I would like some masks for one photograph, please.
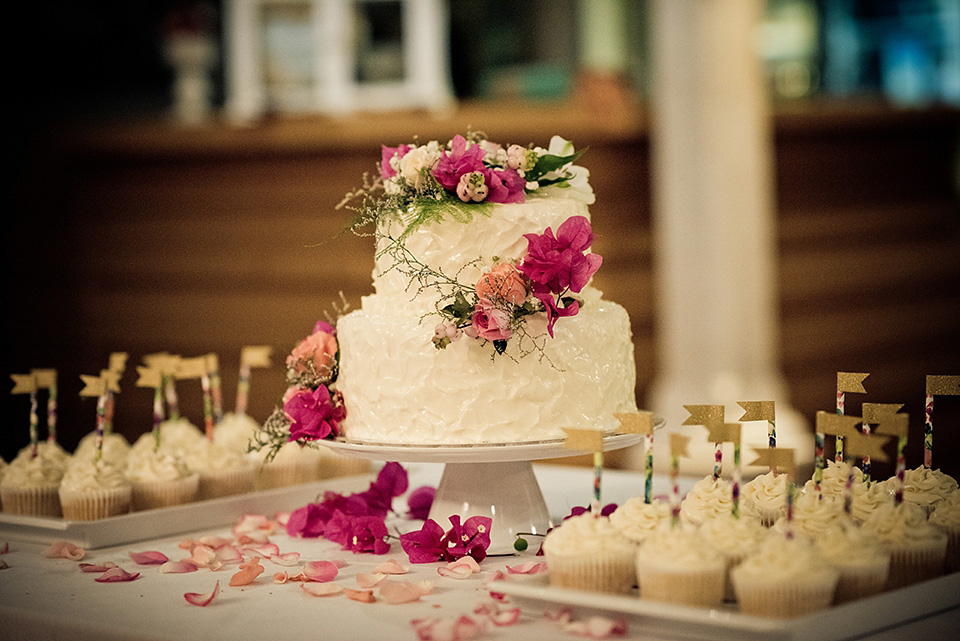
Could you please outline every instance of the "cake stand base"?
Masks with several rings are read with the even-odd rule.
[[[429,517],[446,529],[450,515],[485,516],[493,520],[487,555],[516,554],[514,544],[518,535],[545,535],[552,525],[546,505],[530,461],[467,463],[445,463]],[[531,548],[535,550],[539,547],[534,543]]]

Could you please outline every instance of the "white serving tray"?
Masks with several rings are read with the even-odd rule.
[[[632,633],[657,638],[697,641],[747,641],[753,639],[768,641],[840,641],[861,636],[952,608],[960,605],[960,573],[954,573],[936,579],[826,609],[806,616],[787,619],[776,619],[739,614],[733,605],[717,609],[691,607],[644,600],[634,595],[611,595],[549,586],[547,575],[514,575],[495,584],[491,589],[509,596],[512,601],[526,610],[543,612],[569,606],[576,618],[594,615],[625,619]]]
[[[366,490],[373,477],[368,474],[324,480],[227,497],[197,501],[183,505],[140,511],[94,521],[73,521],[57,518],[24,516],[0,513],[0,540],[45,544],[61,540],[66,540],[86,549],[102,548],[233,524],[244,514],[263,514],[271,517],[278,512],[296,509],[316,499],[323,491],[348,492]]]

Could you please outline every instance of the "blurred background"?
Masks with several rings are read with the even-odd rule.
[[[336,24],[316,25],[311,2],[69,2],[42,0],[24,8],[12,29],[30,34],[32,44],[12,57],[6,166],[12,169],[4,244],[3,373],[53,367],[58,373],[58,438],[67,450],[95,426],[95,402],[78,396],[81,374],[98,374],[114,351],[130,354],[116,407],[115,429],[132,440],[151,427],[151,391],[136,386],[135,368],[148,353],[218,354],[226,409],[233,409],[242,346],[271,345],[273,365],[253,372],[249,413],[263,421],[284,393],[283,360],[289,350],[344,299],[354,308],[371,291],[372,249],[369,239],[337,235],[350,216],[335,206],[379,161],[379,145],[446,138],[476,127],[495,140],[546,146],[554,133],[591,148],[581,162],[590,169],[597,202],[591,209],[604,265],[595,281],[608,297],[626,306],[633,322],[640,406],[646,405],[664,360],[658,304],[659,252],[651,156],[658,133],[654,6],[658,0],[458,0],[454,2],[333,2],[351,14],[346,63],[330,68],[321,59]],[[858,414],[860,402],[903,402],[912,419],[908,467],[921,463],[925,375],[960,374],[960,7],[956,0],[748,0],[760,6],[753,44],[762,71],[773,195],[775,333],[770,345],[794,408],[811,422],[817,410],[834,410],[837,371],[870,373],[866,394],[847,399],[847,414]],[[960,467],[960,397],[937,398],[935,465],[956,476]],[[3,431],[0,453],[7,462],[28,442],[29,398],[0,392]],[[397,86],[385,94],[330,105],[317,85],[340,73],[338,87]],[[437,42],[403,53],[416,34],[403,19],[416,5],[428,12]],[[180,386],[181,410],[199,426],[204,421],[199,383],[186,381]],[[436,94],[404,93],[402,80],[439,69],[431,79]],[[244,4],[254,23],[239,26],[230,18]],[[257,63],[237,71],[238,57]]]

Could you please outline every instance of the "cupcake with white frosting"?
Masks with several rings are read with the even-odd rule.
[[[723,556],[726,562],[724,600],[731,601],[735,600],[735,594],[730,573],[747,557],[758,549],[767,536],[772,535],[770,530],[762,525],[760,521],[747,518],[737,518],[730,515],[716,517],[706,522],[700,527],[699,531],[705,543],[714,548]]]
[[[46,441],[37,444],[36,451],[32,446],[24,447],[7,467],[0,485],[0,501],[4,505],[4,513],[37,516],[58,517],[62,515],[58,491],[59,485],[65,471],[69,456],[58,444]]]
[[[199,474],[190,470],[184,459],[164,445],[157,447],[154,434],[150,432],[140,436],[131,448],[127,461],[126,473],[132,484],[132,510],[140,510],[177,505],[193,501],[196,497],[199,486]]]
[[[947,572],[960,571],[960,492],[954,492],[948,499],[938,504],[929,518],[929,522],[947,535],[948,539],[945,568]]]
[[[943,571],[947,545],[947,535],[927,520],[926,510],[914,503],[904,502],[897,506],[886,506],[879,509],[861,526],[868,529],[880,539],[881,545],[891,554],[891,563],[886,588],[892,589],[914,584],[941,575]]]
[[[848,481],[852,481],[852,489],[865,483],[865,478],[861,469],[845,461],[841,462],[830,460],[822,470],[821,492],[828,494],[842,496]],[[812,485],[813,481],[808,481],[807,485]],[[849,477],[852,473],[852,479]]]
[[[866,483],[856,486],[851,507],[852,515],[858,524],[863,524],[880,506],[893,506],[895,499],[893,487],[889,479],[885,481]]]
[[[904,477],[903,500],[909,502],[914,503],[924,508],[928,515],[942,502],[958,491],[958,483],[954,478],[938,470],[926,468],[922,466],[909,470],[905,470]]]
[[[780,518],[786,515],[787,474],[768,472],[753,478],[744,485],[741,491],[741,497],[744,511],[748,513],[755,513],[765,527],[770,527]]]
[[[840,574],[833,603],[838,604],[880,593],[884,590],[889,572],[890,564],[890,553],[882,547],[878,537],[870,531],[851,524],[831,528],[815,538],[815,543],[826,560]]]
[[[617,507],[609,516],[610,521],[624,536],[638,544],[642,543],[658,526],[671,518],[671,506],[666,502],[651,498],[651,503],[646,503],[643,497],[632,497]]]
[[[102,451],[102,458],[117,465],[124,465],[131,446],[128,440],[121,434],[115,432],[103,433]],[[97,432],[90,432],[81,439],[73,455],[74,460],[86,460],[93,461],[97,452]]]
[[[814,538],[831,528],[851,519],[844,511],[843,498],[832,494],[819,494],[814,490],[808,488],[796,496],[793,505],[793,517],[792,526],[795,531],[809,537]],[[781,517],[773,527],[780,532],[785,532],[786,519]]]
[[[186,465],[199,475],[197,499],[204,499],[235,495],[252,491],[255,487],[256,471],[255,464],[248,456],[207,439],[202,439],[185,457]]]
[[[241,454],[246,454],[250,452],[250,447],[255,435],[261,426],[255,419],[243,412],[227,412],[216,424],[214,428],[213,439],[216,444],[235,451]]]
[[[829,607],[833,601],[839,574],[826,560],[817,548],[805,537],[787,538],[780,535],[771,535],[761,545],[759,550],[749,556],[732,571],[732,579],[741,613],[752,615],[779,618],[797,617]]]
[[[680,520],[687,525],[698,526],[706,521],[719,515],[726,515],[732,513],[732,487],[730,483],[722,478],[708,475],[697,482],[681,501]]]
[[[542,546],[548,568],[550,586],[572,588],[594,592],[617,593],[627,593],[634,587],[636,576],[634,557],[637,546],[623,535],[610,521],[608,517],[596,516],[589,512],[566,519],[560,526],[548,531]]]
[[[68,520],[78,520],[87,521],[105,518],[129,512],[132,498],[132,486],[125,473],[124,468],[102,456],[99,460],[89,459],[75,459],[68,467],[61,481],[58,491],[64,518]]]
[[[710,545],[698,530],[690,526],[674,526],[670,521],[663,524],[645,540],[636,553],[636,571],[641,598],[665,602],[704,607],[720,607],[724,597],[727,562],[725,556],[716,548]]]

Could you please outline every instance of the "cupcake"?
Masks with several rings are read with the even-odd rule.
[[[894,506],[895,497],[891,482],[887,481],[865,483],[855,487],[851,509],[853,517],[858,524],[863,524],[880,506]]]
[[[141,510],[182,504],[195,500],[199,487],[199,474],[191,471],[184,460],[174,454],[164,446],[156,447],[153,433],[145,433],[135,442],[128,455],[126,473],[132,484],[132,510]]]
[[[252,491],[255,486],[256,472],[255,463],[247,456],[204,438],[185,458],[188,467],[199,475],[197,499],[204,499],[235,495]]]
[[[796,498],[793,505],[793,526],[795,530],[811,537],[815,537],[832,527],[851,520],[850,516],[845,513],[843,499],[837,495],[829,494],[819,494],[811,486],[807,486]],[[774,526],[778,531],[783,532],[785,525],[785,518],[780,518]]]
[[[58,491],[69,457],[56,443],[43,442],[37,444],[36,453],[31,446],[21,449],[17,456],[7,467],[0,485],[0,499],[5,513],[35,516],[58,517],[62,515]]]
[[[741,493],[744,511],[752,514],[756,514],[764,526],[769,527],[776,523],[777,519],[786,515],[787,474],[768,472],[752,479],[743,486]]]
[[[550,586],[572,588],[594,592],[615,593],[629,593],[635,584],[636,574],[634,556],[638,546],[623,535],[610,521],[608,517],[596,516],[589,512],[568,518],[559,526],[548,532],[542,545],[548,569]]]
[[[666,522],[647,538],[636,552],[636,572],[641,598],[657,601],[704,607],[720,607],[724,597],[727,564],[724,555],[716,548],[708,544],[705,537],[693,527],[681,525],[674,528],[671,522]]]
[[[207,437],[201,429],[183,417],[175,419],[168,419],[159,425],[161,446],[175,456],[182,459],[205,441]]]
[[[131,446],[128,440],[121,434],[113,432],[103,434],[102,458],[119,465],[124,465]],[[97,444],[97,432],[90,432],[82,438],[74,452],[74,459],[93,460],[96,454]]]
[[[922,466],[909,470],[905,470],[904,479],[903,497],[904,501],[914,503],[924,508],[928,515],[933,512],[937,505],[945,500],[958,489],[958,483],[954,478],[937,470],[929,469]]]
[[[763,542],[758,550],[746,558],[732,571],[731,575],[740,611],[745,614],[767,617],[786,618],[801,616],[829,607],[833,601],[839,574],[824,558],[817,548],[805,537],[788,538],[780,535],[772,535]]]
[[[941,575],[943,571],[947,545],[947,535],[927,520],[926,510],[917,504],[904,501],[901,505],[880,507],[862,526],[872,531],[880,540],[881,544],[891,555],[890,571],[885,589],[893,589],[913,584]]]
[[[735,518],[731,516],[719,516],[704,523],[700,528],[700,533],[705,543],[718,551],[723,557],[726,563],[724,595],[724,600],[731,601],[735,600],[735,594],[731,578],[731,572],[749,555],[758,550],[764,539],[771,534],[770,530],[762,525],[761,521],[745,518]]]
[[[278,450],[273,458],[268,461],[266,459],[268,452],[266,448],[257,452],[255,466],[257,473],[255,484],[257,490],[269,489],[294,485],[301,481],[301,446],[297,443],[292,441],[286,443]]]
[[[955,572],[960,570],[960,492],[954,492],[948,499],[938,504],[929,518],[929,522],[947,535],[948,539],[945,568],[946,572]]]
[[[821,491],[825,494],[829,494],[839,496],[843,496],[845,488],[852,472],[852,483],[853,489],[865,483],[865,478],[861,469],[846,462],[839,462],[832,460],[827,462],[827,464],[822,471]]]
[[[60,484],[58,491],[64,518],[68,520],[88,521],[105,518],[129,512],[132,498],[132,486],[125,473],[124,468],[102,456],[99,460],[89,459],[75,459],[68,467]]]
[[[683,523],[697,527],[706,521],[719,515],[729,515],[732,510],[732,486],[728,481],[708,475],[696,483],[681,502],[680,518]]]
[[[885,588],[890,566],[890,554],[882,547],[878,538],[871,531],[849,524],[831,528],[817,537],[814,542],[825,559],[840,574],[833,603],[838,604],[881,593]]]
[[[213,438],[215,444],[234,450],[242,455],[250,452],[250,445],[261,426],[255,419],[242,412],[228,412],[215,424]]]
[[[610,521],[622,534],[635,543],[640,544],[663,522],[669,521],[671,514],[671,506],[667,503],[653,498],[651,503],[646,503],[643,497],[632,497],[615,509],[609,516]]]

